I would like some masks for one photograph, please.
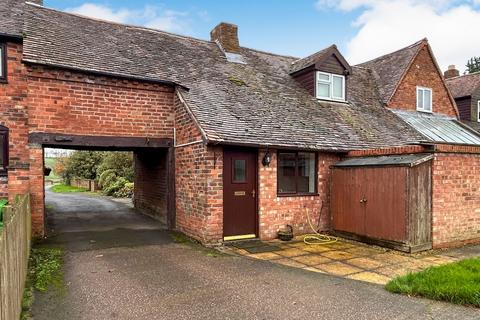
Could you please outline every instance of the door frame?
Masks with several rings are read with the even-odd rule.
[[[223,148],[223,161],[225,161],[225,152],[250,152],[255,155],[255,179],[254,184],[256,189],[255,200],[255,238],[251,239],[255,239],[259,238],[259,197],[260,193],[259,186],[259,150],[256,148],[242,147],[228,146]],[[225,164],[223,164],[222,173],[223,176],[222,181],[222,198],[224,198],[225,187],[224,189],[226,179],[232,175],[231,171],[228,176],[225,173]],[[222,239],[224,242],[225,234],[224,222],[225,210],[225,201],[223,201],[222,212]]]

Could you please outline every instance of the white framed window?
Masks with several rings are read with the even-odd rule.
[[[332,74],[318,71],[316,74],[316,97],[319,99],[332,100],[341,101],[345,101],[345,77],[342,75]]]
[[[421,87],[417,87],[417,109],[418,111],[427,112],[432,112],[432,89],[430,88]]]
[[[6,57],[6,46],[4,43],[0,43],[0,82],[5,82],[6,80]]]
[[[480,122],[480,100],[478,100],[477,103],[477,122]]]

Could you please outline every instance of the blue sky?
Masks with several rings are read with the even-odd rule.
[[[302,57],[317,51],[333,43],[337,44],[344,55],[353,63],[358,63],[392,51],[412,43],[427,36],[443,69],[449,64],[458,64],[462,68],[468,58],[474,55],[480,56],[480,37],[476,34],[480,28],[480,0],[390,0],[297,0],[293,1],[281,0],[205,1],[183,0],[138,0],[134,1],[118,0],[45,0],[45,6],[118,22],[143,25],[209,40],[209,32],[220,21],[231,22],[239,25],[240,45],[277,53]]]

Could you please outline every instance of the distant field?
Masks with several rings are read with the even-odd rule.
[[[46,179],[60,179],[60,177],[56,175],[56,174],[53,169],[54,169],[56,161],[56,158],[45,158],[45,166],[51,168],[52,170],[49,176],[46,177]]]

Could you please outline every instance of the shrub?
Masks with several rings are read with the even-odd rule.
[[[134,183],[126,183],[123,188],[122,188],[116,192],[115,192],[113,196],[115,197],[124,198],[129,198],[133,197],[134,187]]]
[[[129,183],[130,182],[126,179],[122,177],[116,177],[115,179],[106,184],[103,188],[103,193],[107,195],[111,196],[115,195],[118,191],[124,188],[125,184]]]
[[[100,187],[105,188],[106,186],[111,184],[117,177],[115,170],[111,169],[105,171],[101,174],[99,179],[98,182],[100,186]]]
[[[123,177],[129,181],[133,181],[134,175],[133,154],[130,152],[107,152],[103,154],[103,159],[97,170],[97,175],[100,176],[105,171],[113,169],[117,175]]]

